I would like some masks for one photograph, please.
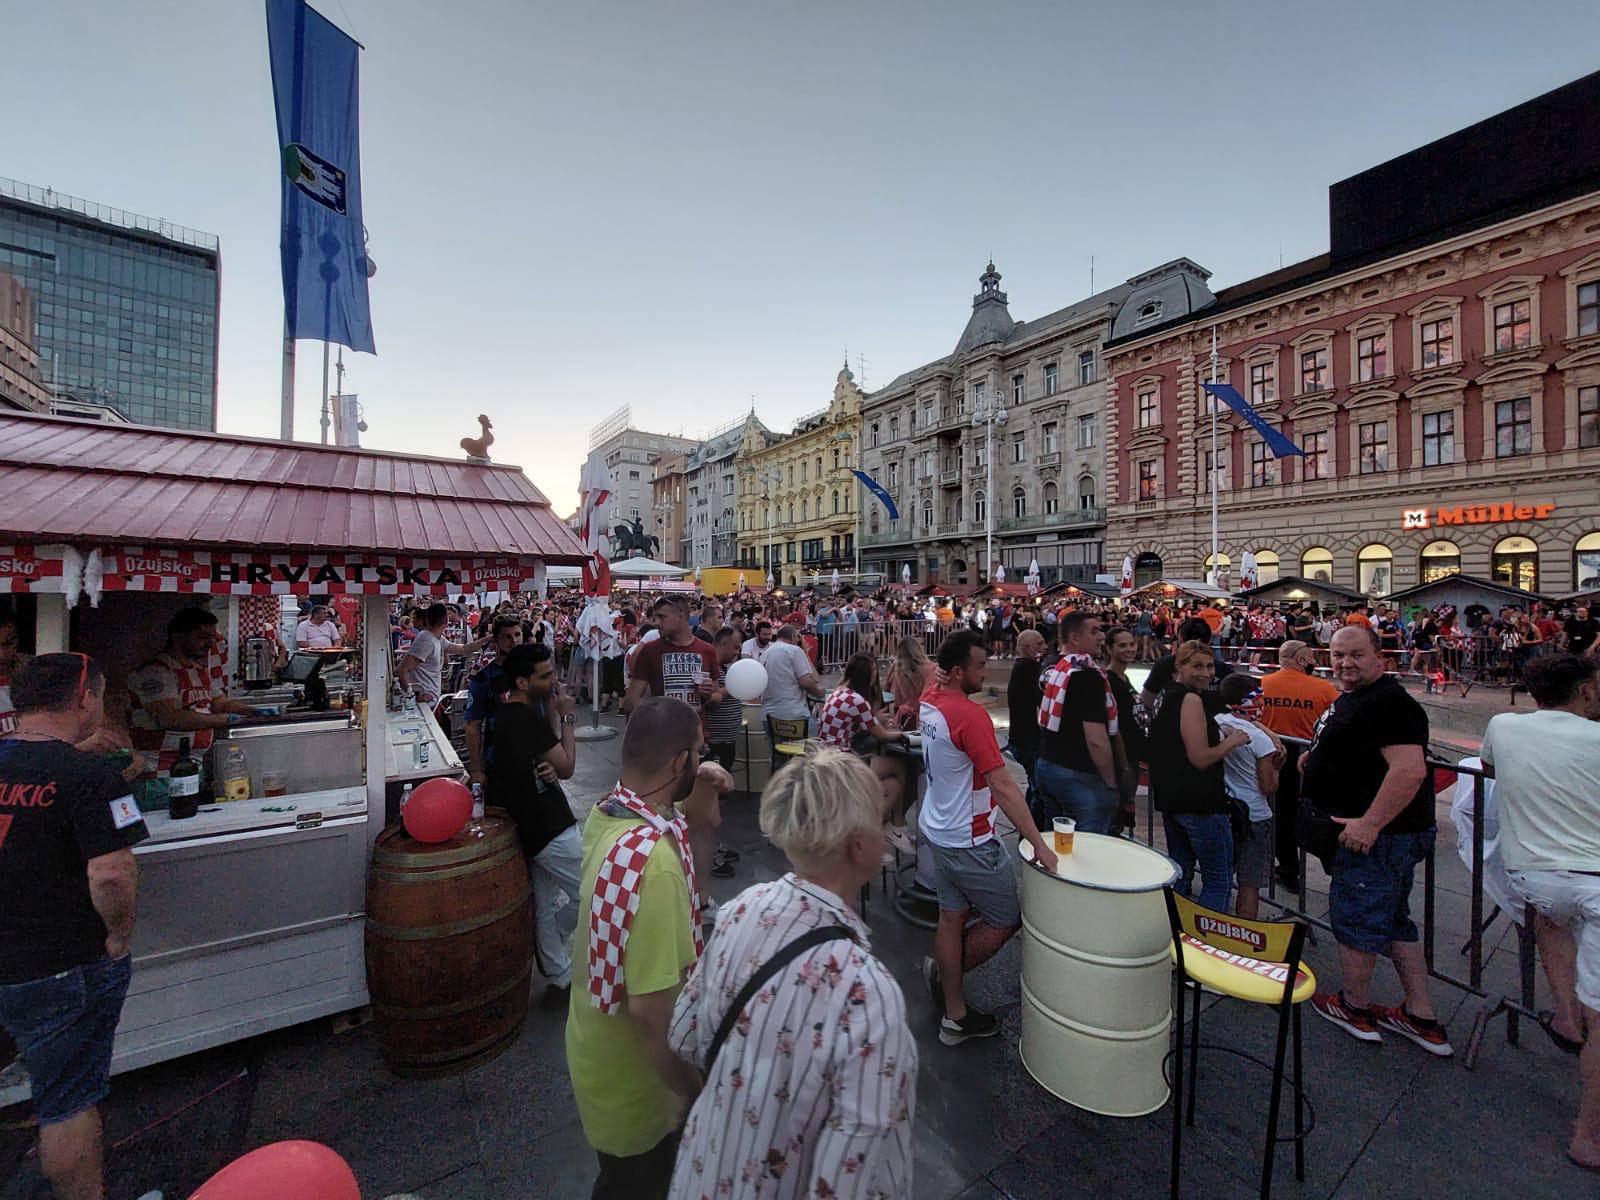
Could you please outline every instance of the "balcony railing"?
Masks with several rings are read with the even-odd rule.
[[[1069,509],[1054,513],[1044,513],[1001,519],[996,523],[996,532],[1011,532],[1044,529],[1072,528],[1099,525],[1105,523],[1105,508]]]
[[[961,472],[959,468],[942,471],[940,475],[939,480],[941,486],[946,487],[959,487],[961,480]]]
[[[1048,467],[1058,467],[1061,462],[1061,455],[1058,451],[1040,455],[1037,465],[1041,468]]]
[[[892,531],[873,533],[864,533],[861,538],[863,547],[901,544],[908,544],[913,541],[914,535],[908,528],[905,532]]]
[[[935,529],[935,536],[950,536],[960,534],[963,530],[963,523],[959,521],[939,523]]]

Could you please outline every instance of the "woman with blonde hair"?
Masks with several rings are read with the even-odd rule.
[[[894,659],[890,665],[887,685],[894,698],[895,721],[902,730],[914,730],[920,721],[920,697],[933,684],[936,668],[919,638],[904,635],[897,644]]]
[[[718,923],[675,1005],[668,1043],[677,1055],[702,1071],[706,1082],[687,1115],[669,1194],[687,1196],[719,1194],[718,1180],[745,1179],[746,1163],[760,1164],[763,1195],[784,1198],[848,1193],[908,1200],[912,1195],[912,1130],[917,1062],[916,1041],[907,1026],[903,993],[887,968],[870,951],[867,932],[851,900],[877,872],[884,846],[882,797],[872,772],[850,753],[816,744],[773,776],[761,796],[760,830],[788,859],[794,870],[779,879],[753,886],[722,906]]]

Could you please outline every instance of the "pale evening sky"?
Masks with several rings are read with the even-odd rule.
[[[564,514],[572,508],[589,426],[625,402],[649,429],[699,435],[749,408],[776,429],[827,403],[843,352],[866,354],[869,388],[953,348],[985,260],[993,255],[1018,320],[1041,315],[1087,294],[1091,254],[1101,288],[1181,254],[1199,261],[1222,287],[1325,249],[1327,184],[1595,69],[1600,9],[1592,0],[1299,3],[919,3],[547,2],[543,0],[319,0],[318,9],[365,44],[361,95],[365,216],[379,273],[371,286],[377,357],[347,354],[347,388],[364,396],[372,446],[455,456],[481,410],[496,421],[496,459],[521,464]],[[278,167],[263,6],[258,0],[59,0],[14,6],[5,19],[8,111],[0,174],[215,233],[222,239],[220,428],[275,436],[279,387]],[[301,343],[297,435],[315,440],[321,346]]]

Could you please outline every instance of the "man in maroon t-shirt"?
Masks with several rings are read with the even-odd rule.
[[[633,663],[631,680],[622,711],[631,713],[647,696],[680,698],[701,714],[703,731],[706,698],[716,695],[721,669],[714,646],[696,637],[689,624],[687,599],[681,594],[669,593],[658,599],[652,611],[661,636],[638,647]],[[708,882],[712,872],[704,866],[728,867],[737,855],[715,841],[721,822],[719,792],[732,789],[732,777],[723,771],[723,787],[714,787],[702,775],[683,807],[689,828],[690,844],[697,861],[701,914],[707,921],[714,918],[715,907],[709,896]]]

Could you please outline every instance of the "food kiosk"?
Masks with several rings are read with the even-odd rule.
[[[516,467],[6,413],[0,422],[0,589],[23,618],[35,653],[69,650],[87,652],[107,670],[108,718],[118,715],[128,673],[162,648],[167,620],[183,606],[203,604],[216,614],[226,642],[212,668],[243,690],[243,648],[278,628],[283,597],[353,597],[359,604],[349,649],[320,664],[323,689],[253,680],[252,702],[280,711],[226,732],[248,761],[250,799],[205,804],[195,816],[176,820],[158,804],[145,812],[150,838],[135,849],[141,880],[132,983],[116,1038],[113,1071],[127,1070],[366,1004],[362,913],[372,847],[385,823],[386,793],[407,782],[460,771],[461,765],[433,714],[409,701],[392,712],[390,612],[399,597],[425,602],[463,593],[542,588],[545,565],[579,563],[582,552],[543,496]]]

